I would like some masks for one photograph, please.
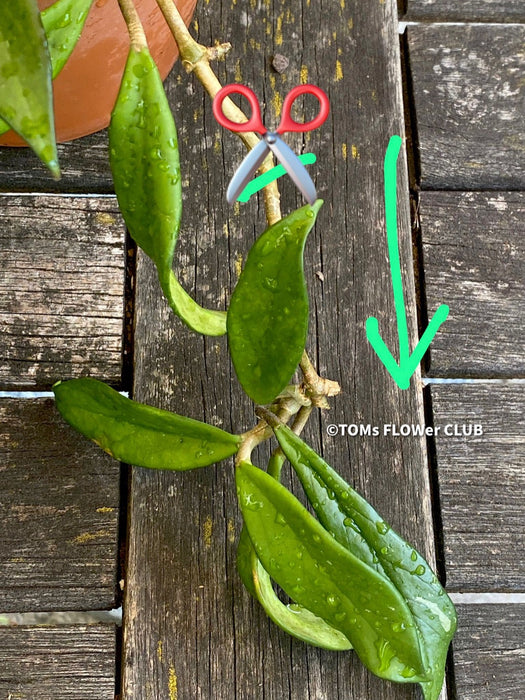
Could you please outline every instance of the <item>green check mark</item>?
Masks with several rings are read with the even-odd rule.
[[[237,201],[242,202],[248,201],[251,196],[287,172],[285,168],[281,165],[277,165],[268,171],[253,179],[244,189],[239,196]],[[316,156],[312,153],[307,153],[298,156],[299,159],[304,165],[316,163]]]

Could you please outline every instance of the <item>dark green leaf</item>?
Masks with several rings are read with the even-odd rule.
[[[373,508],[323,460],[320,456],[284,425],[275,425],[274,430],[281,447],[292,464],[302,483],[306,493],[320,520],[339,542],[355,555],[375,568],[386,579],[392,582],[406,601],[413,615],[429,664],[429,681],[422,683],[424,693],[427,700],[435,700],[439,695],[443,682],[447,651],[456,628],[456,615],[454,607],[425,559],[386,524]]]
[[[255,598],[257,598],[257,594],[255,590],[253,579],[253,564],[252,557],[254,550],[245,525],[243,525],[238,543],[236,563],[238,572],[243,583],[248,592]]]
[[[273,588],[271,579],[259,560],[251,542],[246,526],[243,526],[239,540],[237,554],[237,567],[242,581],[250,594],[259,601],[270,618],[282,629],[291,635],[307,643],[324,648],[334,650],[346,650],[351,649],[351,644],[343,634],[326,623],[323,619],[318,617],[305,608],[297,604],[285,605],[280,601]],[[268,469],[270,475],[277,479],[285,457],[278,450],[278,454],[272,455]]]
[[[242,581],[248,591],[254,598],[258,598],[254,585],[253,577],[254,573],[254,563],[253,554],[256,557],[254,550],[245,525],[243,525],[238,543],[237,556],[237,568]],[[268,472],[271,476],[279,481],[281,471],[285,458],[280,448],[271,455],[268,465]]]
[[[110,161],[119,206],[131,235],[137,243],[155,263],[163,291],[176,314],[192,329],[208,335],[223,335],[226,331],[226,312],[210,311],[199,306],[180,286],[171,268],[180,226],[182,207],[181,180],[177,134],[173,118],[156,65],[146,48],[139,51],[132,48],[129,53],[119,93],[109,127]]]
[[[313,226],[323,200],[318,200],[313,206],[307,205],[289,215],[265,231],[251,248],[244,268],[232,296],[227,319],[230,352],[237,375],[244,390],[256,403],[265,404],[271,402],[288,383],[299,363],[305,344],[308,326],[308,299],[303,268],[303,251],[307,236]]]
[[[35,0],[17,0],[17,2],[3,2],[0,14],[0,117],[25,140],[56,177],[60,176],[54,130],[51,73],[51,68],[46,39],[38,8]]]
[[[242,463],[237,469],[237,489],[244,520],[257,555],[267,572],[291,598],[345,635],[367,667],[381,677],[395,681],[418,682],[425,674],[425,660],[422,656],[419,639],[410,609],[395,587],[375,570],[364,563],[336,541],[290,492],[269,475],[247,463]]]
[[[138,403],[123,396],[103,383],[90,378],[83,378],[55,384],[53,388],[58,409],[66,421],[81,433],[96,442],[101,448],[120,461],[138,466],[160,469],[183,470],[207,466],[233,455],[239,449],[240,437],[204,423],[166,411]]]

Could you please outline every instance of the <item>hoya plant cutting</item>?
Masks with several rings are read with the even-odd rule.
[[[215,102],[215,112],[229,129],[239,134],[250,152],[227,194],[229,202],[237,201],[258,167],[260,174],[271,171],[275,155],[303,193],[308,204],[282,217],[275,179],[262,192],[269,227],[253,243],[226,310],[203,308],[188,294],[177,278],[176,246],[182,217],[182,184],[176,128],[157,67],[148,50],[146,38],[132,0],[118,0],[130,35],[130,50],[109,129],[109,155],[118,204],[132,238],[156,266],[161,289],[185,332],[213,336],[227,335],[231,358],[240,385],[255,405],[256,425],[239,427],[236,435],[212,425],[133,401],[100,382],[86,377],[55,384],[56,406],[67,422],[118,460],[140,467],[178,471],[204,467],[229,468],[234,457],[238,500],[244,524],[238,544],[237,569],[246,588],[279,627],[305,643],[335,651],[353,651],[373,674],[390,681],[421,684],[425,700],[436,700],[442,688],[448,647],[456,629],[455,608],[426,560],[409,544],[319,455],[299,437],[312,412],[328,407],[328,399],[339,392],[338,383],[318,376],[306,352],[309,306],[303,266],[305,244],[322,206],[309,175],[280,135],[286,131],[319,127],[329,112],[320,89],[302,85],[283,106],[284,114],[296,97],[312,90],[320,103],[319,117],[305,124],[291,120],[268,133],[260,122],[257,103],[249,96],[252,112],[249,120],[228,96],[241,86],[222,88],[209,63],[227,52],[227,44],[208,49],[193,40],[172,0],[157,0],[177,43],[184,65],[194,73]],[[53,129],[52,78],[64,65],[78,38],[91,1],[60,0],[41,16],[33,0],[7,4],[0,16],[0,67],[5,79],[0,90],[0,117],[23,137],[57,177],[59,169]],[[277,441],[268,465],[251,463],[255,447],[266,440]],[[293,469],[304,491],[299,498],[280,481],[284,468]],[[303,378],[298,384],[291,383],[298,368]]]

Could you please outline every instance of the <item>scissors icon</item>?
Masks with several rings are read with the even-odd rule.
[[[329,100],[324,91],[313,85],[307,84],[294,87],[287,95],[283,104],[281,121],[275,132],[269,132],[262,123],[260,107],[254,92],[249,88],[240,84],[229,84],[222,88],[216,95],[213,102],[213,113],[218,123],[232,132],[247,132],[251,131],[261,134],[262,139],[245,157],[232,178],[227,191],[227,200],[230,205],[235,202],[266,157],[270,150],[286,170],[307,201],[312,205],[317,198],[315,186],[306,169],[292,149],[278,135],[287,132],[306,132],[317,128],[323,124],[329,113]],[[233,122],[224,115],[222,107],[224,99],[233,93],[241,94],[248,99],[252,112],[250,119],[243,123]],[[291,109],[295,99],[304,94],[310,94],[318,99],[320,106],[319,113],[313,120],[303,123],[295,121],[291,116]]]

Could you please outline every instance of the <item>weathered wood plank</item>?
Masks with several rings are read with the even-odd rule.
[[[421,185],[424,189],[525,189],[525,112],[523,108],[525,85],[522,79],[525,68],[525,26],[480,26],[422,25],[407,28],[420,153]]]
[[[525,7],[522,0],[407,0],[407,7],[406,16],[402,19],[415,20],[454,21],[464,21],[521,22],[525,21]]]
[[[50,399],[1,399],[0,408],[0,612],[100,609],[113,607],[115,599],[119,500],[119,465],[93,445],[64,424]]]
[[[62,176],[60,180],[56,181],[29,148],[0,146],[0,192],[12,193],[23,192],[53,192],[106,194],[114,192],[109,164],[107,130],[65,144],[58,144],[58,153]]]
[[[432,400],[435,426],[442,426],[436,440],[437,459],[448,589],[456,591],[525,591],[521,553],[525,544],[523,524],[525,512],[525,387],[522,383],[504,386],[491,384],[432,386]],[[444,435],[445,426],[482,425],[483,435],[460,437]]]
[[[523,329],[525,322],[525,194],[517,192],[494,193],[444,192],[422,192],[420,198],[420,213],[426,295],[429,318],[442,302],[450,306],[449,317],[433,341],[430,350],[430,375],[435,376],[492,377],[524,376],[525,372],[525,350],[523,342]]]
[[[115,662],[116,656],[115,629],[110,626],[97,625],[83,626],[65,627],[0,627],[0,657],[2,661],[2,669],[0,673],[0,697],[12,700],[115,700]]]
[[[523,632],[523,621],[525,617],[525,604],[489,604],[487,605],[461,605],[458,609],[459,626],[457,636],[453,644],[457,700],[515,700],[525,695],[525,642]]]
[[[327,422],[421,422],[423,405],[418,390],[399,391],[365,340],[365,320],[369,314],[379,315],[387,342],[394,347],[395,327],[386,253],[382,172],[384,154],[390,135],[403,132],[396,2],[322,5],[296,1],[276,4],[272,16],[262,3],[245,12],[237,3],[201,3],[197,13],[200,41],[231,40],[233,53],[218,69],[223,83],[239,80],[252,86],[265,102],[266,122],[271,124],[286,92],[305,78],[327,90],[332,104],[332,123],[315,133],[287,138],[295,149],[313,151],[320,159],[313,172],[326,203],[307,246],[306,265],[312,299],[309,347],[322,373],[343,383],[343,393],[328,416],[313,419],[306,438],[351,480],[401,532],[432,556],[432,537],[425,446],[420,439],[366,438],[325,438]],[[124,696],[126,700],[165,696],[176,680],[179,698],[291,698],[404,699],[419,697],[416,688],[385,683],[367,674],[351,654],[330,654],[293,641],[271,623],[243,590],[235,570],[236,543],[240,530],[231,463],[193,473],[162,473],[136,469],[132,476],[130,511],[131,524],[125,610]],[[197,84],[177,87],[180,103],[177,113],[186,178],[184,223],[175,263],[184,283],[202,304],[223,308],[250,245],[265,225],[255,202],[230,210],[225,203],[226,184],[243,156],[240,145],[214,122],[210,105]],[[188,332],[168,311],[150,263],[140,257],[137,276],[134,397],[231,429],[244,430],[254,424],[253,408],[240,391],[229,362],[225,338],[204,340]],[[404,162],[400,170],[400,227],[412,338],[416,333],[406,170]],[[283,177],[283,211],[288,212],[300,202],[293,184]],[[289,68],[280,76],[269,69],[270,57],[278,52],[289,58]],[[297,40],[315,34],[316,42]]]
[[[4,388],[48,388],[55,380],[87,375],[119,384],[121,380],[123,325],[124,318],[125,232],[114,198],[36,197],[1,197],[2,225],[0,233],[0,386]]]

